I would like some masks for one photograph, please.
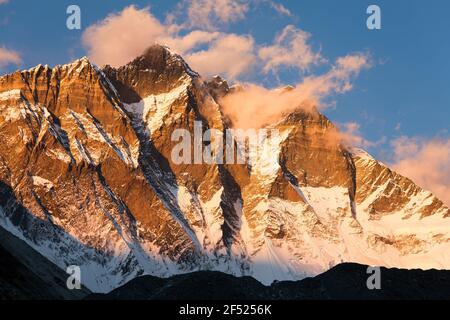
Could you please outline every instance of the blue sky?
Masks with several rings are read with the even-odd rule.
[[[364,137],[372,141],[378,141],[385,136],[386,142],[372,147],[370,151],[380,157],[389,158],[389,141],[403,135],[429,138],[437,136],[448,137],[450,128],[450,39],[450,21],[448,17],[450,2],[443,0],[426,1],[422,0],[371,1],[357,0],[334,1],[316,0],[296,0],[292,1],[278,1],[291,11],[292,17],[278,14],[266,3],[252,5],[245,19],[223,26],[221,31],[240,34],[251,34],[258,44],[271,43],[273,39],[286,25],[291,24],[311,34],[310,44],[316,50],[320,50],[322,56],[331,61],[350,53],[364,51],[369,51],[373,61],[372,68],[363,71],[353,82],[353,89],[345,94],[331,97],[337,105],[324,111],[335,122],[357,122]],[[40,63],[52,65],[64,63],[88,53],[81,43],[81,36],[86,27],[104,18],[110,13],[119,11],[131,4],[136,4],[139,9],[150,5],[152,14],[163,22],[167,13],[173,11],[179,1],[39,1],[12,0],[0,6],[0,46],[20,52],[22,60],[21,66],[9,65],[1,69],[0,73],[7,73],[19,68],[27,68]],[[68,30],[65,25],[67,16],[65,12],[69,4],[78,4],[82,11],[82,30]],[[382,29],[371,31],[366,28],[366,9],[369,4],[379,4],[382,14]],[[300,74],[294,70],[283,71],[277,79],[270,77],[260,80],[264,85],[293,84],[299,80]],[[323,66],[314,71],[320,73]]]

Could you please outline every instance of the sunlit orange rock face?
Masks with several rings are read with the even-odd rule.
[[[449,246],[450,211],[440,200],[360,150],[353,150],[330,138],[338,131],[327,118],[315,110],[297,110],[269,128],[280,133],[274,144],[262,148],[264,152],[274,156],[277,161],[268,165],[258,161],[242,164],[176,164],[172,158],[172,150],[179,142],[171,139],[175,129],[184,129],[193,134],[196,121],[200,122],[203,130],[214,128],[223,132],[232,125],[220,105],[220,98],[233,92],[226,81],[217,77],[207,83],[186,64],[182,58],[157,44],[128,64],[119,68],[106,67],[99,69],[84,58],[67,65],[53,67],[41,66],[0,77],[0,225],[20,237],[63,269],[73,264],[82,266],[87,287],[95,291],[107,291],[142,273],[164,276],[201,269],[219,270],[239,275],[251,275],[266,283],[279,279],[297,279],[324,271],[335,264],[346,261],[412,268],[450,267]]]

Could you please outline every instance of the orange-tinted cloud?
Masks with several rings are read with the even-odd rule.
[[[225,23],[243,18],[247,11],[248,1],[226,0],[215,1],[209,0],[189,0],[181,4],[178,9],[187,7],[188,14],[187,21],[176,25],[176,14],[169,15],[164,23],[153,16],[148,7],[140,9],[133,5],[127,7],[120,12],[110,14],[104,19],[87,28],[82,37],[82,42],[88,51],[88,55],[93,62],[101,66],[107,64],[117,67],[125,64],[144,52],[146,48],[155,43],[166,45],[184,57],[191,67],[205,77],[219,74],[231,80],[235,80],[250,70],[261,70],[265,73],[271,71],[275,73],[282,67],[297,68],[305,71],[311,66],[325,61],[319,53],[313,51],[308,44],[309,34],[291,25],[284,28],[274,40],[273,44],[260,47],[255,42],[251,35],[239,35],[207,30],[189,29],[197,25],[202,26],[209,23],[210,19]],[[288,15],[288,10],[274,2],[268,1],[273,7]]]
[[[394,150],[394,159],[392,167],[401,174],[411,179],[422,187],[432,192],[450,207],[450,140],[437,138],[429,140],[417,138],[401,137],[392,142]]]
[[[303,71],[307,70],[310,66],[319,64],[325,61],[318,52],[314,52],[310,45],[307,43],[311,35],[310,34],[291,25],[287,25],[275,39],[273,44],[269,46],[264,46],[260,48],[258,53],[263,63],[263,71],[266,73],[272,71],[276,72],[280,67],[294,67]]]
[[[218,74],[222,75],[230,79],[234,79],[238,76],[250,70],[256,61],[256,58],[254,54],[254,41],[252,37],[232,34],[226,34],[228,35],[223,35],[213,42],[208,49],[199,51],[186,55],[185,57],[191,67],[205,77],[209,77]]]
[[[89,56],[93,62],[100,65],[109,64],[113,66],[123,65],[142,53],[151,44],[158,43],[166,45],[184,57],[191,67],[205,77],[220,74],[230,79],[234,79],[241,74],[248,71],[256,61],[254,39],[250,36],[246,35],[226,34],[218,32],[199,30],[193,30],[182,36],[178,36],[176,26],[163,24],[152,15],[148,8],[138,9],[134,6],[130,6],[118,13],[110,15],[103,20],[89,27],[83,35],[83,43],[88,48]],[[202,45],[206,45],[205,49],[196,49]]]
[[[265,125],[270,124],[279,120],[286,114],[300,108],[310,111],[313,107],[325,109],[326,105],[322,103],[323,99],[332,93],[342,93],[346,91],[351,87],[350,80],[359,73],[361,69],[366,68],[370,66],[369,59],[366,54],[355,54],[346,56],[338,59],[328,72],[319,76],[311,76],[307,77],[300,83],[294,87],[283,89],[269,89],[253,84],[247,84],[243,86],[242,90],[238,90],[226,96],[220,100],[224,112],[232,121],[235,128],[259,128]]]
[[[182,55],[193,68],[205,77],[216,74],[220,74],[232,80],[249,71],[253,65],[258,65],[267,72],[270,70],[274,71],[282,66],[306,68],[310,64],[315,64],[321,55],[313,52],[306,43],[310,35],[292,26],[286,27],[277,37],[272,45],[260,48],[254,41],[251,35],[239,35],[215,31],[217,24],[222,25],[243,19],[249,8],[250,1],[244,0],[187,0],[181,2],[176,9],[167,15],[166,21],[162,22],[152,15],[149,8],[140,9],[133,5],[126,7],[120,12],[110,14],[104,19],[88,27],[82,37],[82,41],[88,52],[88,55],[93,62],[101,66],[107,64],[117,67],[125,64],[144,52],[146,48],[155,43],[166,45],[176,52]],[[273,1],[255,1],[254,4],[269,3],[273,9],[285,15],[290,15],[289,10]],[[179,22],[179,13],[184,10],[184,21]]]
[[[140,54],[148,47],[156,42],[161,37],[166,36],[166,28],[150,12],[148,8],[138,9],[134,6],[130,6],[118,13],[111,14],[103,20],[87,28],[82,37],[83,44],[87,47],[89,55],[93,62],[100,65],[109,64],[115,66],[119,66],[128,62]]]
[[[101,65],[109,64],[116,67],[125,64],[144,52],[146,48],[155,43],[166,45],[181,55],[198,71],[206,76],[219,73],[232,78],[247,70],[254,59],[253,54],[254,46],[253,39],[249,36],[243,36],[198,30],[193,30],[182,36],[176,34],[179,30],[177,26],[172,24],[163,24],[151,14],[149,8],[139,9],[134,6],[129,6],[119,13],[111,14],[103,20],[87,28],[83,35],[83,43],[87,48],[90,59],[95,63]],[[206,45],[206,49],[200,51],[195,49],[201,45]]]
[[[178,53],[182,55],[190,51],[200,45],[204,44],[208,44],[222,36],[222,34],[218,32],[212,32],[197,30],[190,32],[183,36],[178,36],[171,34],[164,37],[160,37],[159,42],[169,47]]]
[[[341,143],[349,147],[354,147],[366,149],[375,147],[386,142],[386,137],[383,137],[377,141],[373,141],[366,139],[363,135],[360,130],[360,124],[353,122],[349,122],[345,123],[338,124],[339,131],[337,129],[335,133],[335,138]]]
[[[173,19],[169,19],[162,23],[151,14],[149,8],[139,9],[134,6],[130,6],[118,13],[112,14],[88,28],[83,35],[83,43],[88,49],[90,58],[99,65],[109,64],[113,66],[120,66],[130,61],[155,42],[167,45],[184,57],[194,70],[206,77],[219,74],[233,81],[252,70],[258,70],[266,73],[270,71],[276,73],[279,68],[284,67],[297,68],[304,71],[313,65],[325,62],[320,53],[314,52],[308,44],[309,34],[290,25],[283,29],[271,45],[259,47],[251,35],[228,34],[223,32],[199,30],[185,30],[181,36],[179,31],[186,27],[175,24]],[[253,119],[258,126],[276,119],[285,112],[307,104],[320,106],[321,98],[332,92],[341,93],[351,89],[350,78],[367,65],[367,55],[357,54],[339,58],[328,73],[318,76],[308,76],[290,92],[266,89],[252,84],[246,90],[229,96],[224,100],[225,110],[231,118],[237,117],[241,112],[260,116]],[[209,16],[213,13],[222,16],[219,20],[228,21],[233,20],[232,16],[239,16],[245,13],[243,1],[224,1],[217,4],[226,9],[218,14],[208,1],[193,0],[188,2],[193,8],[203,3]],[[248,119],[244,116],[239,122],[242,126]],[[260,101],[261,93],[265,93],[264,101]],[[246,107],[244,112],[242,106]]]
[[[5,67],[6,65],[13,64],[18,65],[22,63],[22,60],[19,53],[15,51],[11,50],[8,49],[4,47],[0,47],[0,67]]]

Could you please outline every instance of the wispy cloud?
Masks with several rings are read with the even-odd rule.
[[[11,50],[8,49],[4,47],[0,47],[0,67],[4,67],[8,65],[13,64],[18,65],[22,63],[22,60],[20,55],[17,51]]]
[[[385,143],[386,141],[386,137],[382,137],[376,141],[368,140],[370,139],[365,138],[361,131],[361,127],[359,123],[353,122],[348,122],[346,123],[338,123],[339,130],[336,130],[335,134],[335,138],[341,143],[349,147],[356,147],[366,149],[377,147]]]
[[[263,62],[263,70],[266,74],[270,71],[276,72],[281,67],[294,67],[303,71],[307,70],[310,66],[326,62],[319,52],[315,52],[308,43],[308,39],[312,36],[308,33],[299,29],[292,25],[287,25],[276,37],[273,44],[269,46],[264,46],[259,49],[259,56]]]
[[[0,5],[5,4],[9,2],[9,0],[0,0]]]
[[[249,7],[248,1],[236,0],[189,0],[185,1],[188,18],[185,24],[186,27],[193,29],[197,28],[209,30],[216,30],[225,24],[238,21],[244,19]]]
[[[274,1],[268,1],[271,7],[277,12],[282,15],[289,16],[287,17],[292,17],[293,15],[293,13],[287,8],[281,4]]]
[[[436,138],[430,139],[402,136],[391,143],[394,153],[394,159],[391,164],[394,169],[403,175],[410,178],[415,182],[424,188],[431,191],[450,207],[450,139]]]

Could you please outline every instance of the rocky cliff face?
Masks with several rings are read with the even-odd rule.
[[[239,275],[251,275],[264,282],[297,279],[322,272],[343,261],[401,267],[450,268],[450,228],[449,209],[438,199],[361,151],[348,149],[326,137],[337,129],[319,112],[296,111],[272,127],[281,133],[274,144],[263,144],[264,151],[276,156],[278,161],[269,165],[256,161],[251,164],[175,164],[170,154],[177,143],[171,135],[178,128],[194,133],[196,121],[204,129],[213,128],[224,131],[230,124],[221,112],[220,97],[231,91],[220,77],[206,84],[180,57],[164,47],[154,46],[124,67],[99,69],[84,58],[67,65],[52,68],[41,66],[0,77],[0,225],[22,239],[61,268],[74,264],[81,266],[83,282],[92,291],[106,292],[141,274],[164,276],[198,270],[217,270]]]

